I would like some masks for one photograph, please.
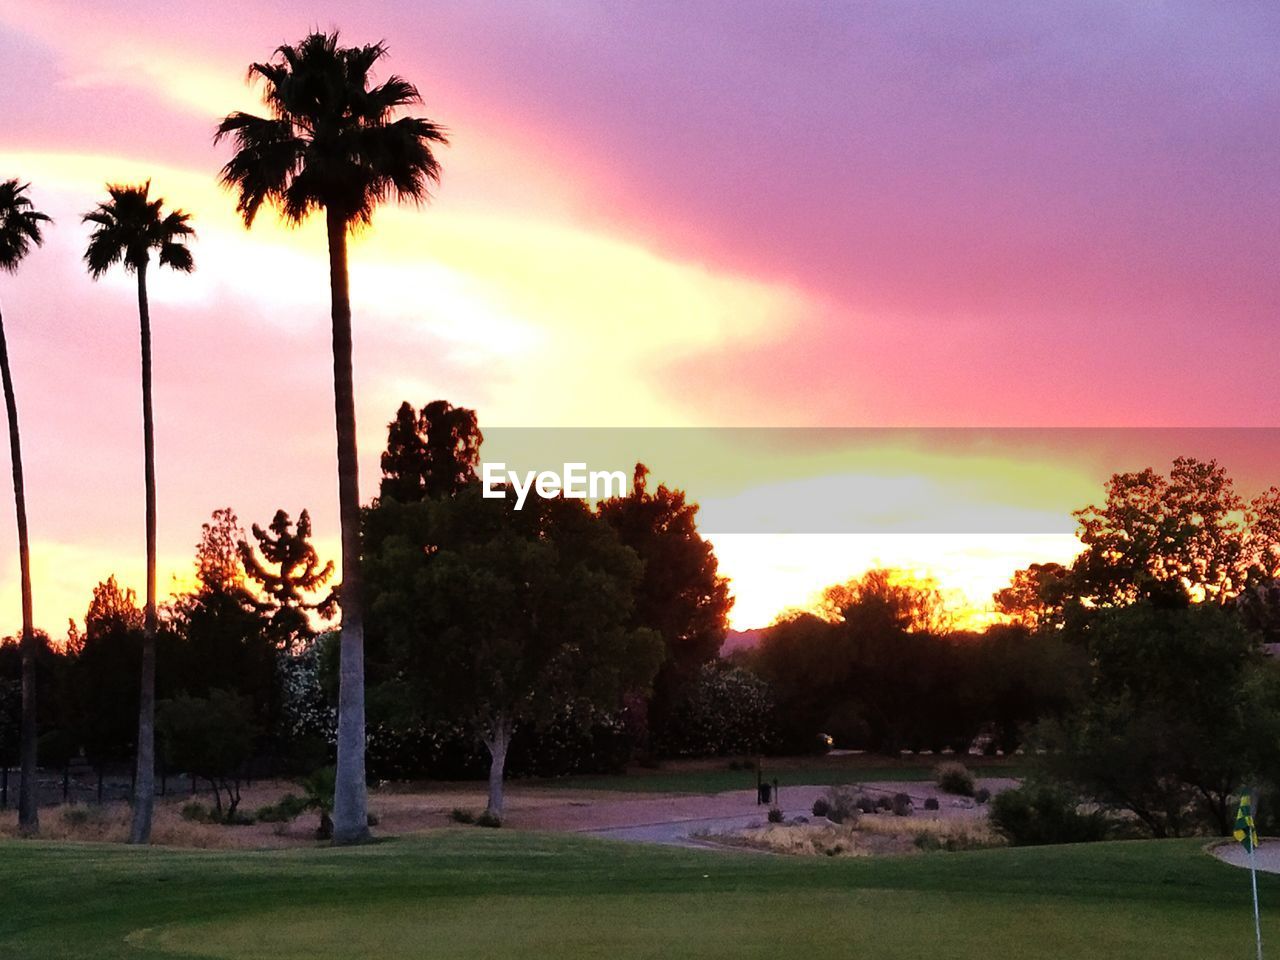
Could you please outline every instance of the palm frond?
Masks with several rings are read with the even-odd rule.
[[[263,100],[271,115],[267,118],[241,113],[228,114],[215,129],[215,143],[230,137],[236,150],[221,172],[221,183],[237,194],[237,210],[249,227],[264,202],[275,206],[286,220],[297,222],[319,208],[337,212],[348,223],[368,223],[376,206],[389,199],[420,204],[429,198],[431,188],[440,182],[441,168],[431,148],[449,143],[444,127],[426,118],[394,116],[402,108],[422,102],[418,89],[406,79],[394,74],[381,84],[371,86],[370,73],[387,52],[384,43],[342,48],[337,33],[312,32],[298,43],[280,46],[269,63],[252,63],[247,74],[252,82],[261,83]]]
[[[40,246],[43,242],[42,224],[53,222],[49,216],[36,210],[26,193],[30,184],[23,184],[15,179],[0,182],[0,271],[14,272],[33,246]]]
[[[83,259],[91,276],[96,280],[116,264],[123,264],[127,271],[136,272],[147,264],[153,251],[157,253],[160,265],[188,272],[194,269],[194,261],[185,244],[195,233],[188,223],[190,215],[178,209],[164,214],[164,199],[149,197],[150,181],[140,185],[107,184],[108,199],[83,216],[82,221],[94,225]]]

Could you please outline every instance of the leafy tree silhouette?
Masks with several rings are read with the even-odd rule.
[[[446,400],[435,400],[416,413],[408,402],[402,403],[388,429],[387,447],[381,457],[382,477],[379,497],[410,503],[452,496],[476,480],[483,434],[479,430],[476,411],[454,406]]]
[[[305,596],[321,589],[333,575],[334,565],[332,561],[322,565],[317,552],[311,542],[312,526],[308,511],[304,509],[299,516],[295,527],[288,513],[281,509],[276,512],[267,530],[255,524],[250,528],[257,545],[257,551],[244,539],[238,545],[240,559],[249,578],[256,582],[275,607],[272,617],[273,631],[286,648],[293,649],[313,634],[305,611],[316,610],[326,617],[330,616],[335,602],[335,590],[318,602],[309,602]],[[257,559],[260,551],[263,560]]]

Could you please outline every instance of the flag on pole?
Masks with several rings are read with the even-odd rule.
[[[1257,837],[1251,791],[1246,791],[1241,794],[1237,816],[1234,829],[1234,837],[1244,847],[1246,851],[1252,853],[1257,845]]]

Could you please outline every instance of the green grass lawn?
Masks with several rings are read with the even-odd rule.
[[[898,960],[925,958],[1147,958],[1200,960],[1253,956],[1248,874],[1214,862],[1194,841],[1135,842],[1069,847],[1011,849],[875,860],[810,860],[646,847],[570,837],[477,830],[451,831],[346,850],[211,852],[14,842],[0,845],[0,957],[18,958],[236,958],[240,960],[326,960],[330,958],[601,958],[872,958]],[[1280,881],[1267,876],[1261,883],[1266,935],[1280,945]]]
[[[855,755],[828,757],[765,758],[761,770],[770,781],[777,778],[781,787],[803,785],[831,785],[880,781],[932,781],[936,764],[953,757],[912,757],[897,761],[875,756]],[[755,770],[730,770],[725,760],[714,765],[704,762],[683,765],[677,762],[660,769],[649,770],[638,768],[622,775],[578,776],[542,781],[545,785],[633,792],[658,792],[704,794],[756,788]],[[979,758],[960,758],[977,777],[1021,777],[1025,775],[1025,765],[1014,760]]]

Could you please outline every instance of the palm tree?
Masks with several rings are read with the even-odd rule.
[[[387,53],[383,43],[351,48],[339,46],[339,35],[316,32],[296,44],[279,46],[271,63],[253,63],[249,77],[261,81],[269,117],[237,112],[226,116],[216,129],[215,142],[230,136],[237,151],[221,172],[222,183],[238,193],[238,211],[249,228],[264,201],[274,205],[288,222],[298,224],[314,211],[325,212],[329,255],[342,566],[339,723],[334,811],[334,842],[355,843],[368,837],[365,762],[363,614],[356,428],[352,376],[352,343],[346,237],[353,228],[369,225],[375,207],[391,198],[420,204],[441,175],[431,146],[448,142],[442,127],[425,118],[395,116],[401,108],[422,102],[416,87],[395,74],[379,85],[370,86],[370,70]]]
[[[141,337],[141,364],[143,413],[147,583],[142,657],[135,786],[130,843],[149,843],[154,799],[156,597],[156,511],[151,370],[151,335],[146,276],[153,251],[159,264],[189,274],[195,267],[187,242],[194,236],[188,214],[178,209],[164,214],[162,198],[149,198],[149,181],[139,186],[107,185],[109,199],[84,216],[83,222],[95,224],[84,257],[89,273],[96,280],[117,263],[136,275]]]
[[[19,828],[24,832],[35,833],[39,826],[35,779],[37,760],[36,687],[36,663],[38,644],[33,625],[29,545],[17,409],[8,356],[2,316],[0,314],[0,370],[7,413],[15,502],[19,554],[22,615],[21,655],[22,699],[20,750]],[[42,244],[42,224],[52,222],[48,216],[35,210],[25,193],[29,185],[9,180],[0,182],[0,271],[13,273],[33,245]]]

